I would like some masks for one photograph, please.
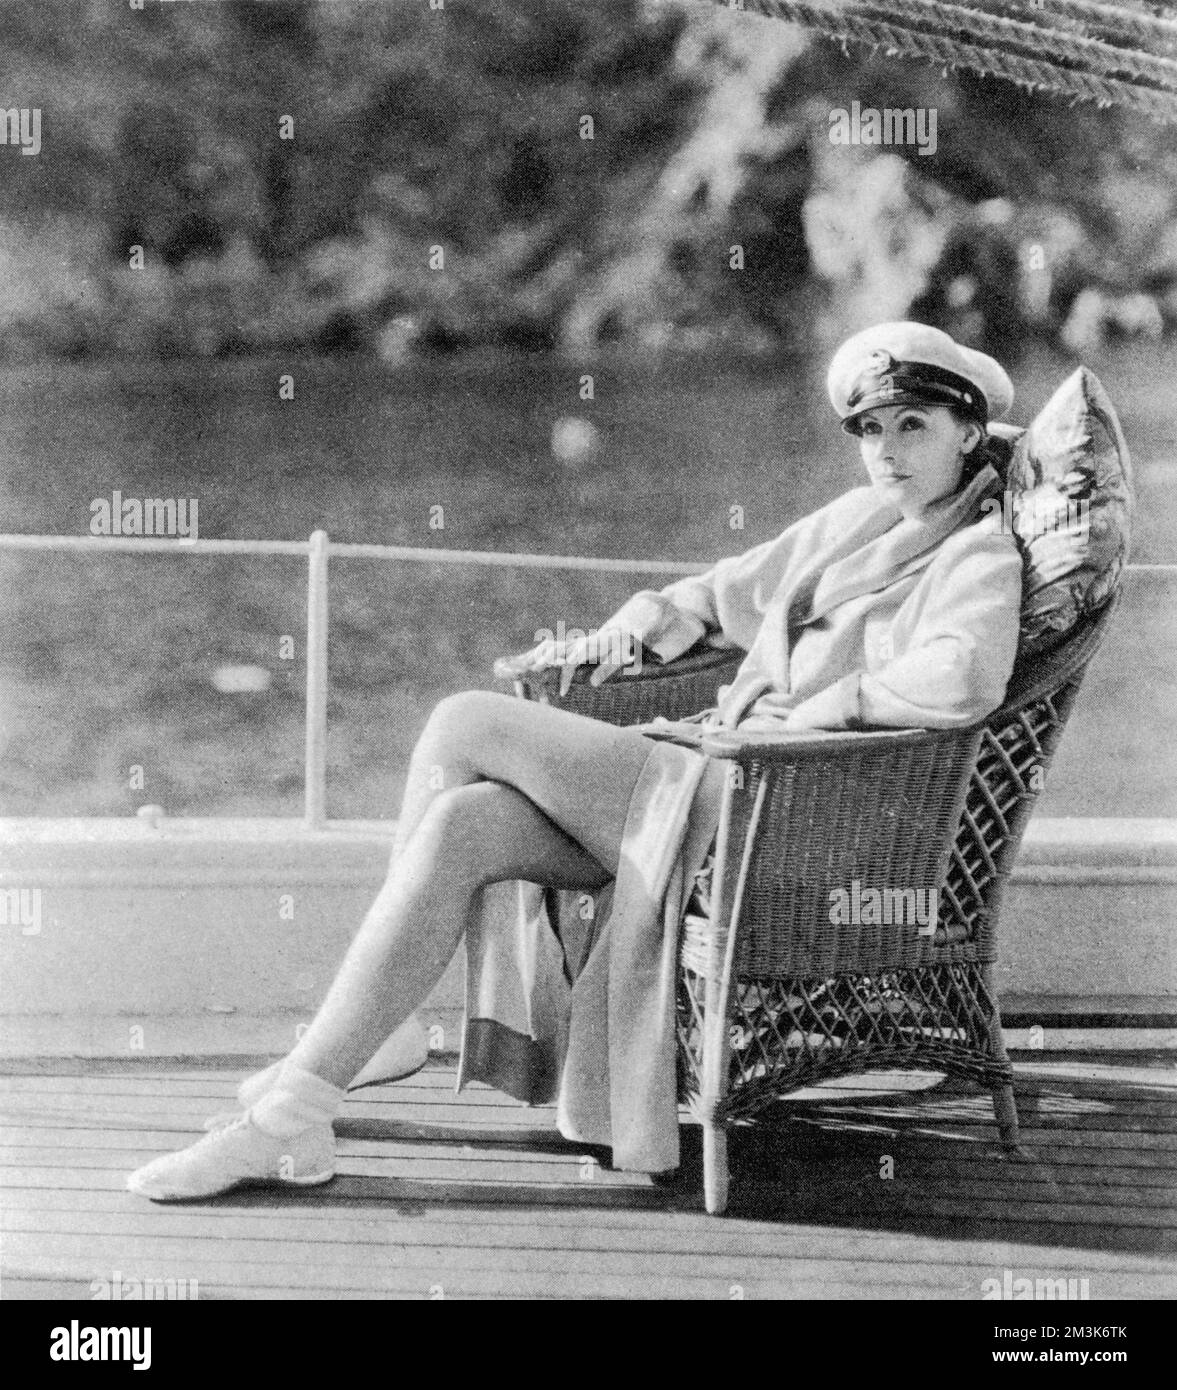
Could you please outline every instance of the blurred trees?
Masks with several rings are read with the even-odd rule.
[[[0,89],[5,105],[43,108],[43,150],[35,159],[0,150],[0,350],[13,354],[223,354],[281,347],[365,349],[393,362],[416,350],[511,346],[535,349],[622,344],[768,352],[877,317],[910,311],[1008,353],[1033,332],[1079,344],[1106,332],[1157,334],[1177,323],[1177,160],[1172,133],[1131,115],[1073,107],[1008,86],[838,48],[793,27],[693,2],[452,0],[440,11],[421,1],[346,0],[127,5],[40,0],[37,6],[6,6]],[[827,113],[854,102],[938,109],[938,153],[831,146]],[[130,269],[131,247],[143,247],[143,269]],[[293,139],[280,139],[282,117],[293,117]]]

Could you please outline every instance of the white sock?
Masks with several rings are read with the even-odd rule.
[[[340,1110],[346,1094],[344,1090],[313,1074],[286,1062],[274,1084],[250,1109],[250,1117],[258,1128],[274,1137],[289,1137],[317,1124],[330,1123]]]
[[[286,1064],[286,1059],[284,1058],[263,1070],[246,1077],[240,1084],[236,1093],[239,1102],[244,1109],[250,1109],[276,1082]]]

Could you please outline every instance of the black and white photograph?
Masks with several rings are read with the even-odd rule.
[[[0,1293],[39,1373],[69,1361],[180,1375],[228,1314],[298,1370],[296,1329],[351,1325],[331,1301],[795,1301],[858,1305],[844,1364],[863,1366],[931,1300],[957,1365],[1148,1363],[1144,1331],[1177,1286],[1177,6],[1125,0],[4,0],[0,5]]]

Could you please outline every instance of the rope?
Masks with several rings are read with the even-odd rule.
[[[1164,47],[1177,47],[1177,22],[1123,7],[1098,2],[1094,0],[1043,0],[1044,8],[1032,7],[1037,16],[1046,12],[1136,44],[1147,49],[1157,45]],[[991,0],[1002,9],[1024,14],[1026,10],[1026,0]]]
[[[892,17],[906,28],[926,32],[945,31],[949,34],[966,33],[971,40],[993,44],[999,52],[1008,53],[1013,46],[1048,62],[1073,61],[1099,76],[1109,76],[1114,72],[1125,72],[1135,79],[1177,92],[1177,60],[1117,47],[1106,42],[1013,19],[1003,18],[937,0],[868,0],[853,5],[854,12],[865,12],[885,21]]]
[[[1090,73],[1059,68],[1048,62],[999,51],[939,35],[914,31],[859,14],[827,8],[800,0],[743,0],[744,7],[772,18],[805,25],[843,43],[854,42],[885,49],[890,55],[930,60],[946,68],[963,68],[983,76],[995,76],[1032,91],[1042,88],[1105,107],[1120,104],[1148,115],[1157,121],[1177,123],[1177,95]],[[714,0],[716,4],[725,5],[727,0]]]

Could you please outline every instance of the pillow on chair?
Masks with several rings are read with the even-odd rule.
[[[1132,486],[1129,453],[1115,411],[1096,375],[1082,367],[1067,378],[1025,431],[1017,435],[1008,426],[991,429],[993,446],[1009,455],[1003,517],[1017,539],[1023,556],[1022,657],[1043,651],[1072,629],[1080,619],[1096,610],[1112,593],[1127,557],[1132,517]]]

